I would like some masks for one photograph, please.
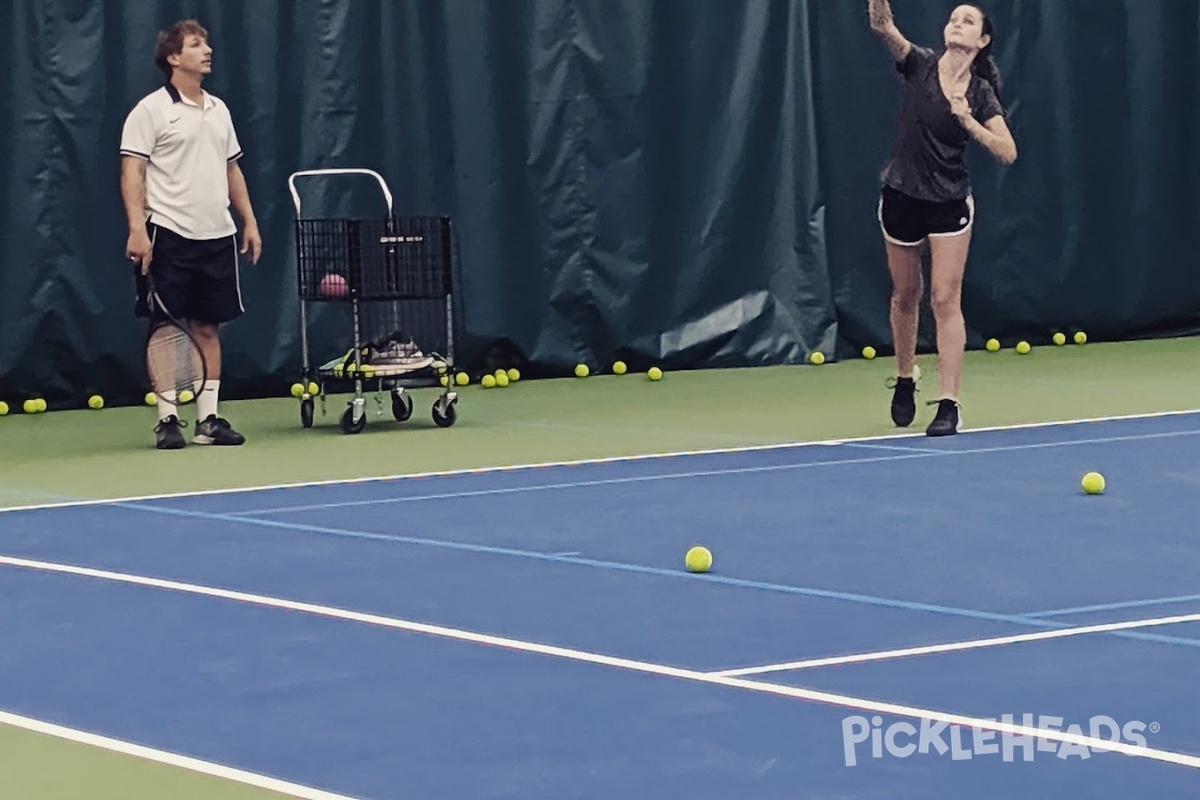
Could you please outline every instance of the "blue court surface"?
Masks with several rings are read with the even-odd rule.
[[[916,436],[47,507],[0,513],[0,639],[0,710],[313,788],[296,796],[372,798],[830,798],[1193,797],[1200,782],[1200,704],[1193,684],[1200,671],[1200,413],[975,432],[940,440]],[[707,575],[686,572],[682,555],[695,543],[709,547],[716,561]],[[1102,495],[1084,495],[1079,477],[1095,469],[1108,480]]]

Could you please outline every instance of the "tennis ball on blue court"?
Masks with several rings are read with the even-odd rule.
[[[656,381],[660,380],[663,376],[663,372],[659,367],[655,366],[650,368],[647,373],[648,378],[652,381]]]
[[[496,379],[494,375],[489,374],[485,374],[481,380],[481,385],[485,388],[492,388],[496,386]]]
[[[694,546],[688,550],[685,556],[685,565],[689,572],[708,572],[711,568],[713,561],[712,553],[706,548],[702,546]]]
[[[0,401],[0,416],[4,416],[8,414],[10,410],[9,406],[5,401]]]
[[[1053,334],[1052,341],[1057,346],[1061,346],[1065,345],[1066,341],[1066,336],[1061,332],[1057,332]]]
[[[876,358],[876,350],[871,346],[867,346],[863,348],[862,353],[863,358],[870,360]]]
[[[574,371],[575,377],[583,378],[588,376],[590,372],[589,367],[585,364],[580,363],[575,367]]]
[[[1093,495],[1102,493],[1104,491],[1106,484],[1104,477],[1099,472],[1088,472],[1083,477],[1081,481],[1081,487],[1086,494]]]
[[[1079,345],[1085,344],[1087,341],[1087,337],[1086,333],[1082,331],[1077,331],[1074,336],[1074,342]]]
[[[1031,351],[1031,347],[1028,342],[1024,341],[1020,341],[1016,346],[1016,351],[1020,354],[1027,354]]]
[[[92,395],[87,402],[90,409],[100,409],[104,407],[104,401],[101,395]]]
[[[990,338],[986,343],[986,349],[990,352],[997,352],[1000,350],[1001,346],[1000,342],[994,338]]]
[[[302,384],[298,383],[294,383],[291,387],[291,395],[296,398],[300,398],[304,392],[304,388]]]
[[[822,352],[818,351],[814,351],[810,356],[810,360],[812,364],[819,365],[825,363],[825,357]]]
[[[627,369],[627,365],[622,361],[617,360],[613,365],[613,373],[617,375],[622,375],[626,373]]]

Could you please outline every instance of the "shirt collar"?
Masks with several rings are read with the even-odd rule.
[[[183,97],[177,88],[169,80],[164,87],[170,96],[173,103],[182,103],[195,106],[191,101]],[[207,109],[214,106],[215,102],[212,96],[202,90],[204,103],[203,108]]]

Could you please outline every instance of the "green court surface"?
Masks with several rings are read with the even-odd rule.
[[[369,424],[361,435],[343,435],[335,424],[347,398],[331,396],[312,429],[301,429],[297,402],[281,387],[281,398],[223,403],[220,412],[248,437],[248,446],[230,450],[194,447],[175,453],[153,449],[154,411],[145,407],[16,414],[0,419],[4,456],[0,464],[0,506],[341,479],[494,466],[920,432],[933,411],[921,404],[913,429],[897,432],[888,418],[890,358],[800,366],[668,373],[655,383],[641,373],[519,382],[504,388],[461,387],[457,423],[450,430],[435,427],[428,414],[435,390],[417,390],[413,418],[404,424],[394,422],[388,410],[380,418],[374,398],[368,397]],[[1200,357],[1200,338],[1038,347],[1029,354],[973,352],[967,355],[962,398],[964,427],[973,428],[1200,408],[1194,365]],[[936,398],[936,360],[923,355],[919,404]]]
[[[369,399],[370,422],[362,435],[344,436],[336,425],[345,397],[330,398],[327,412],[310,431],[300,427],[297,400],[284,396],[274,399],[222,403],[222,411],[249,439],[244,448],[189,448],[175,453],[153,449],[154,411],[145,407],[10,415],[0,420],[0,507],[392,475],[871,436],[920,434],[933,410],[921,404],[914,428],[897,432],[888,418],[890,358],[805,366],[667,373],[661,381],[650,382],[643,373],[518,382],[506,388],[482,389],[477,382],[460,389],[458,424],[448,429],[435,428],[428,413],[435,391],[418,390],[413,419],[397,424],[389,413],[376,417],[374,399]],[[962,403],[965,427],[979,428],[1189,410],[1200,407],[1200,384],[1194,377],[1200,354],[1200,338],[1038,347],[1030,354],[973,352],[967,355]],[[0,725],[0,795],[31,800],[58,798],[211,798],[234,799],[284,796],[270,791],[38,733]],[[923,355],[920,402],[936,398],[936,361]]]
[[[2,776],[4,797],[25,800],[146,800],[166,798],[177,800],[274,800],[291,796],[200,773],[49,736],[0,725],[0,772]]]

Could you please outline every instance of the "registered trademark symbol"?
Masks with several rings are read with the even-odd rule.
[[[1160,724],[1156,722],[1152,722],[1149,726],[1150,732],[1155,734],[1159,732],[1161,728]]]

